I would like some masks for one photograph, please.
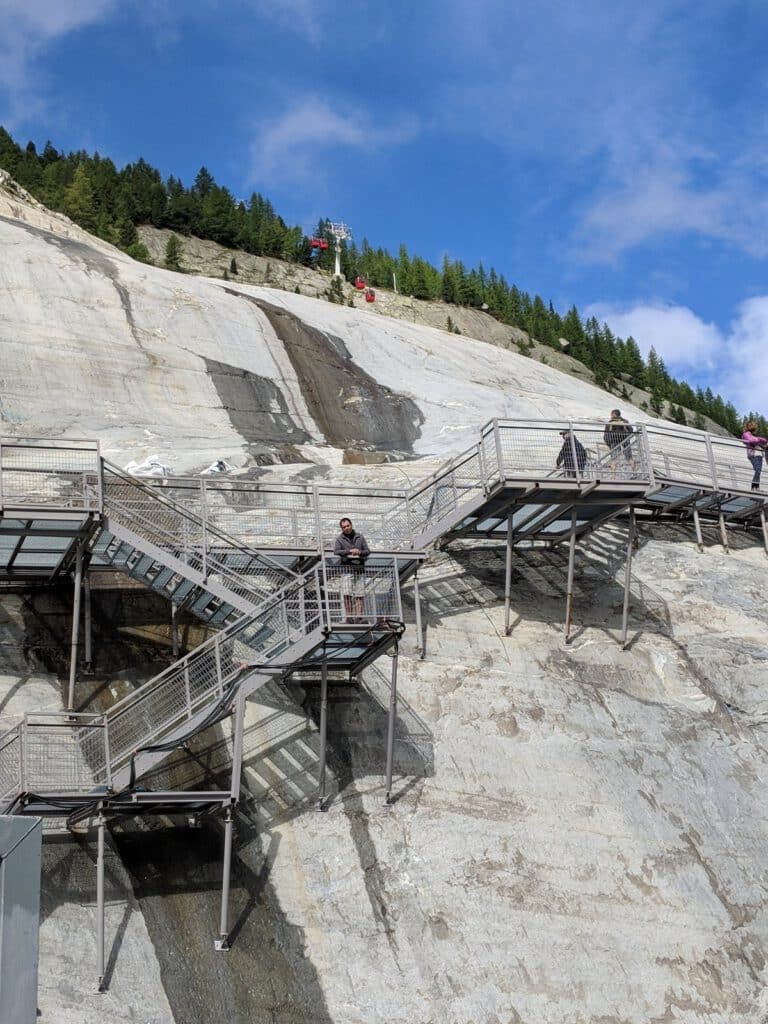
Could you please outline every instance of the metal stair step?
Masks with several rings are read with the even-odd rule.
[[[190,593],[196,589],[196,584],[187,580],[182,580],[171,592],[172,599],[177,603],[182,603]]]
[[[151,587],[156,590],[161,590],[165,589],[167,585],[174,577],[174,570],[166,567],[161,567],[160,569],[149,582]]]
[[[148,575],[153,566],[159,565],[152,556],[146,555],[142,555],[133,565],[131,568],[131,572],[136,575],[144,577]]]
[[[211,615],[216,612],[216,608],[210,610],[210,605],[216,601],[216,598],[204,589],[189,607],[189,610],[193,613],[199,615],[203,614],[209,611]]]
[[[226,603],[223,603],[210,618],[210,624],[217,626],[224,626],[232,615],[234,613],[238,615],[242,615],[234,607]]]

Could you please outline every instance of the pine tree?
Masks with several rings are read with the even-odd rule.
[[[64,201],[64,211],[70,218],[86,230],[93,231],[96,227],[96,218],[94,208],[94,194],[87,168],[83,165],[79,165],[75,173],[73,181],[66,191]]]
[[[173,233],[168,239],[165,250],[165,266],[169,269],[177,271],[181,271],[181,258],[183,254],[183,247],[179,238]]]

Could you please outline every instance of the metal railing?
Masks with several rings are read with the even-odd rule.
[[[265,598],[283,587],[287,580],[296,578],[296,573],[262,553],[249,548],[240,541],[230,537],[159,491],[104,463],[104,510],[108,517],[129,529],[156,548],[193,569],[207,579],[215,580],[232,592],[257,606]]]
[[[0,509],[21,508],[25,510],[39,509],[61,511],[99,512],[102,506],[102,484],[100,451],[98,442],[87,440],[63,440],[15,438],[0,438]]]
[[[405,524],[390,515],[392,510],[403,502],[407,489],[379,489],[328,485],[272,484],[211,477],[198,479],[166,478],[146,481],[152,489],[170,497],[197,517],[248,544],[279,551],[319,551],[331,544],[339,532],[339,521],[342,516],[350,517],[357,528],[384,550],[396,550],[409,545]]]
[[[394,558],[385,564],[360,570],[351,583],[346,567],[322,563],[309,573],[294,580],[264,603],[255,614],[242,617],[121,700],[103,715],[71,715],[67,713],[34,713],[0,737],[0,802],[4,807],[21,792],[89,793],[98,788],[110,788],[114,777],[128,766],[136,751],[182,731],[186,723],[195,724],[217,700],[227,700],[244,669],[270,665],[283,656],[281,664],[289,660],[294,646],[317,631],[327,631],[353,621],[373,625],[402,618],[397,562]]]
[[[636,423],[626,438],[617,437],[601,422],[514,420],[493,420],[483,425],[478,442],[410,489],[379,490],[322,485],[262,484],[258,482],[208,478],[203,481],[165,479],[150,482],[151,487],[173,495],[175,501],[247,543],[264,549],[317,551],[330,546],[338,531],[339,516],[347,514],[375,550],[405,551],[421,545],[424,536],[432,537],[444,525],[447,530],[463,507],[475,503],[504,481],[538,484],[571,482],[580,487],[592,484],[620,485],[630,482],[650,489],[660,482],[673,482],[707,490],[730,489],[749,491],[753,472],[741,442],[688,429]]]

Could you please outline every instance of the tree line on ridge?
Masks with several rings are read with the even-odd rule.
[[[333,269],[333,246],[315,250],[301,228],[288,225],[265,196],[254,192],[247,201],[238,200],[202,166],[189,188],[173,175],[164,180],[159,171],[142,159],[118,169],[111,159],[83,151],[59,153],[49,141],[40,153],[32,141],[23,148],[0,125],[0,166],[45,206],[64,213],[84,229],[117,246],[136,259],[151,262],[148,251],[139,238],[136,226],[147,224],[186,236],[193,235],[233,249],[329,271]],[[706,416],[737,436],[741,431],[744,417],[720,395],[674,378],[653,348],[645,360],[632,336],[622,340],[594,318],[583,320],[575,305],[563,316],[538,295],[530,296],[492,269],[468,268],[459,260],[444,259],[440,269],[408,251],[404,243],[396,255],[363,239],[359,247],[352,241],[343,244],[342,273],[350,283],[359,275],[372,287],[392,287],[395,278],[399,293],[426,300],[441,300],[450,305],[481,309],[502,323],[521,329],[541,344],[560,350],[560,338],[569,342],[569,354],[593,371],[598,385],[629,400],[628,384],[650,393],[649,410],[685,425],[689,421],[683,408],[694,411],[691,425],[704,428]],[[749,412],[764,436],[768,430],[768,421],[759,413]],[[314,237],[327,238],[328,220],[319,221]]]

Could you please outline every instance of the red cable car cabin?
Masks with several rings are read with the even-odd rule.
[[[320,239],[319,242],[319,248],[322,250],[327,250],[329,245],[328,241],[324,239]]]
[[[358,290],[362,290],[366,288],[366,281],[359,276],[357,276],[353,286]]]
[[[321,246],[321,242],[319,238],[312,237],[310,241],[311,246],[314,250]]]
[[[365,301],[369,303],[375,302],[375,292],[373,288],[368,288],[365,294]]]

